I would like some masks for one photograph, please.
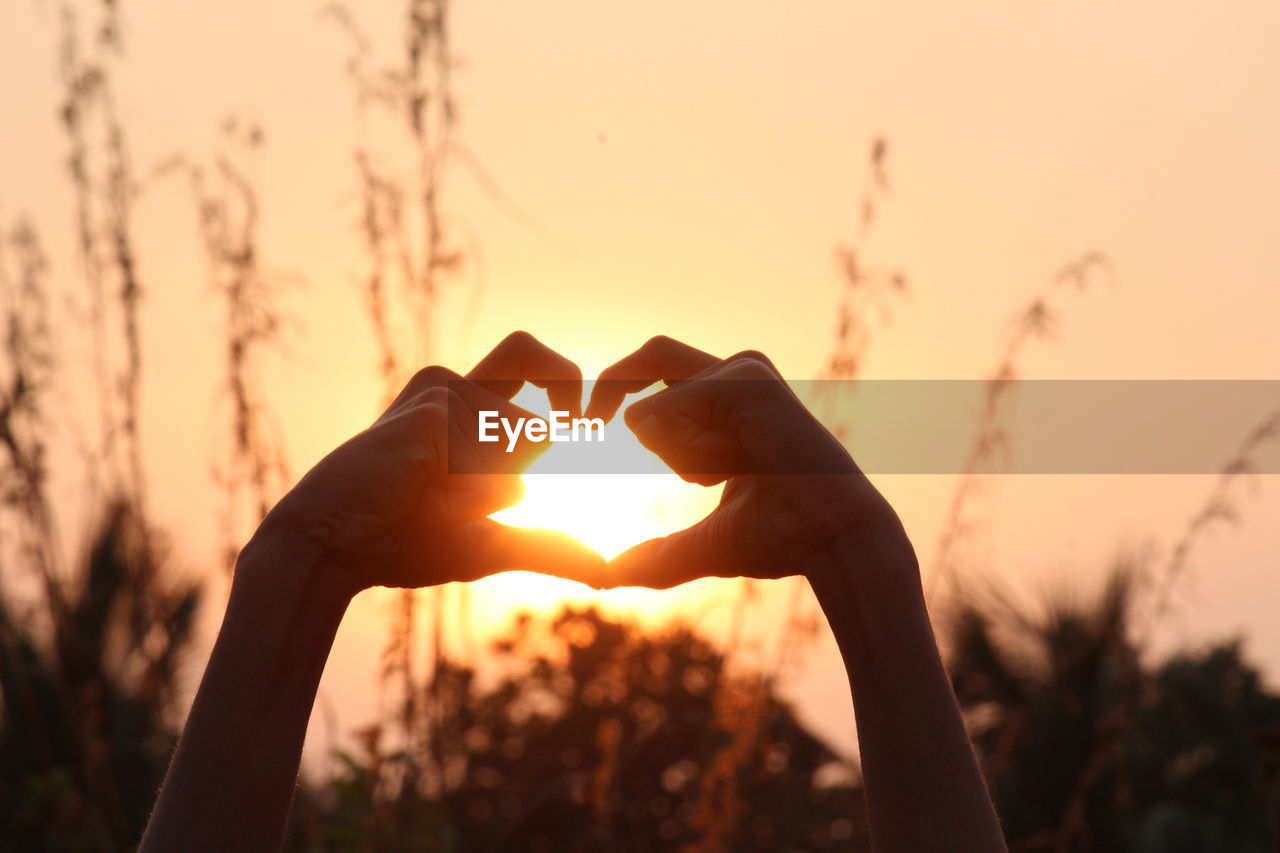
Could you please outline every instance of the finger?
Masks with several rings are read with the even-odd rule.
[[[785,386],[772,364],[756,358],[754,353],[743,353],[721,361],[672,386],[632,404],[627,411],[628,420],[662,409],[677,409],[691,418],[724,427],[738,426],[744,403],[756,408],[777,396],[768,393]]]
[[[448,388],[463,378],[454,371],[439,365],[431,365],[417,370],[387,408],[384,414],[388,414],[423,403],[426,395],[435,388]]]
[[[488,475],[511,475],[524,469],[549,448],[550,443],[530,441],[522,427],[518,430],[513,444],[507,427],[538,419],[534,414],[470,382],[459,380],[448,388],[448,473],[456,478],[477,475],[476,489],[485,483],[484,477]],[[488,427],[482,432],[482,414]],[[486,515],[497,508],[480,514]]]
[[[606,575],[605,562],[601,555],[573,537],[561,532],[507,525],[485,518],[463,526],[455,540],[454,564],[460,569],[458,580],[474,580],[503,571],[520,570],[553,575],[583,583],[598,589],[604,587]]]
[[[781,373],[771,360],[762,352],[755,350],[745,350],[737,353],[725,359],[723,363],[727,366],[733,364],[746,361],[758,363],[766,368],[777,378],[785,382]]]
[[[713,486],[732,476],[749,473],[749,467],[740,442],[732,431],[709,424],[708,419],[699,412],[692,413],[677,406],[655,405],[635,415],[630,408],[624,413],[628,426],[643,446],[658,456],[683,480],[705,486]],[[696,399],[691,402],[707,405],[709,401]]]
[[[525,484],[518,475],[497,473],[491,474],[457,473],[451,475],[445,511],[446,518],[455,522],[482,518],[519,503],[525,493]]]
[[[414,396],[408,386],[396,403],[381,416],[375,426],[391,428],[393,435],[400,435],[402,430],[410,430],[409,441],[424,441],[440,429],[446,465],[443,473],[451,475],[511,475],[523,469],[548,448],[548,444],[528,440],[522,426],[530,420],[540,420],[535,415],[468,381],[458,378],[422,391]],[[502,424],[520,426],[513,443]],[[485,441],[481,441],[481,416],[484,412],[488,423]],[[448,371],[436,373],[431,367],[418,373],[447,378]]]
[[[770,439],[774,426],[788,412],[787,399],[778,393],[781,386],[771,368],[751,359],[723,362],[687,381],[633,403],[624,414],[627,424],[643,445],[664,460],[684,480],[710,486],[729,477],[756,472],[755,458],[778,442]]]
[[[664,537],[652,539],[631,547],[609,561],[607,579],[609,587],[638,586],[656,589],[666,589],[704,577],[727,577],[737,575],[730,569],[724,548],[715,535],[716,522],[713,515],[690,527]]]
[[[552,410],[569,412],[571,417],[580,417],[582,404],[582,371],[570,360],[543,344],[528,332],[516,331],[507,336],[466,375],[468,379],[507,400],[517,393],[526,381],[546,390]]]
[[[394,414],[413,407],[441,401],[443,392],[455,396],[473,410],[497,410],[505,417],[534,417],[534,415],[480,384],[466,379],[451,369],[438,365],[432,365],[420,369],[413,375],[388,408],[385,414]]]
[[[655,336],[634,352],[602,371],[594,385],[586,413],[586,417],[600,417],[608,421],[614,416],[628,393],[640,392],[657,381],[674,382],[688,378],[718,363],[719,359],[712,355],[666,336]]]

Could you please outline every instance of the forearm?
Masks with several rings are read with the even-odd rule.
[[[276,851],[282,843],[305,734],[317,688],[335,633],[356,586],[343,574],[323,565],[310,549],[281,541],[255,541],[240,555],[224,620],[140,849],[142,853],[161,851]]]
[[[838,544],[806,572],[837,639],[848,673],[855,707],[866,798],[874,847],[880,853],[943,851],[1002,851],[1006,849],[933,636],[920,585],[917,562],[910,544],[895,523],[893,530],[865,534]]]

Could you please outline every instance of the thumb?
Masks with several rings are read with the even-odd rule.
[[[508,525],[486,518],[462,526],[455,564],[460,567],[458,580],[469,581],[504,571],[522,570],[552,575],[579,582],[600,590],[605,584],[605,561],[601,555],[570,535],[557,531]]]
[[[713,417],[714,400],[708,398],[717,392],[704,383],[700,385],[676,386],[632,404],[624,414],[625,421],[642,445],[657,455],[684,480],[706,486],[715,485],[732,476],[747,473],[747,461],[737,435],[730,425],[718,422]]]
[[[738,575],[730,566],[724,542],[716,534],[718,527],[715,513],[690,527],[667,536],[648,540],[633,546],[615,557],[608,563],[608,583],[609,587],[626,586],[638,586],[656,589],[665,589],[704,577],[729,577]]]

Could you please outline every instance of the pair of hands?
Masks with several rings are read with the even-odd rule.
[[[808,413],[764,356],[748,352],[723,360],[666,338],[656,338],[602,373],[587,407],[588,417],[613,418],[627,395],[663,379],[669,387],[630,405],[625,419],[640,441],[688,481],[725,485],[718,508],[684,531],[636,545],[610,562],[565,534],[505,526],[486,516],[520,499],[519,471],[542,446],[525,444],[508,455],[502,443],[479,443],[477,411],[496,410],[505,418],[530,417],[509,402],[526,380],[546,387],[554,409],[576,413],[582,398],[581,374],[573,364],[522,333],[509,337],[464,378],[437,366],[419,372],[377,422],[321,460],[268,515],[242,554],[226,615],[142,845],[145,851],[280,849],[307,725],[330,646],[352,595],[369,586],[418,587],[477,578],[508,569],[543,571],[600,586],[670,587],[705,575],[773,578],[795,573],[807,575],[844,659],[856,710],[867,806],[877,851],[1006,850],[931,630],[913,552],[895,515],[837,441]]]
[[[585,415],[611,420],[627,395],[663,380],[669,387],[629,406],[624,418],[639,440],[686,480],[709,486],[726,482],[718,507],[686,530],[638,544],[609,561],[565,533],[504,525],[486,516],[520,501],[520,472],[544,446],[522,442],[511,454],[500,444],[477,442],[475,412],[495,409],[505,418],[532,416],[509,401],[527,381],[547,389],[553,409],[579,414],[583,385],[578,367],[525,332],[511,334],[464,377],[440,366],[421,369],[373,425],[338,447],[310,470],[268,515],[254,538],[302,540],[317,548],[334,571],[346,573],[355,589],[377,586],[414,588],[477,579],[496,572],[519,569],[558,575],[599,588],[621,586],[671,587],[704,576],[770,578],[805,573],[807,564],[844,536],[898,522],[892,510],[861,473],[840,443],[803,407],[765,356],[752,351],[721,359],[674,340],[659,336],[601,373]]]

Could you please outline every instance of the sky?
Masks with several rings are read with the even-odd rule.
[[[1027,351],[1022,373],[1035,378],[1279,378],[1280,264],[1280,69],[1273,57],[1280,12],[1273,4],[935,3],[620,3],[559,0],[535,4],[459,0],[452,17],[459,152],[447,174],[443,208],[467,254],[466,268],[441,297],[435,357],[462,371],[511,330],[523,327],[583,366],[588,376],[659,332],[723,355],[749,348],[765,351],[790,379],[817,377],[830,351],[841,284],[835,247],[853,240],[872,140],[888,139],[889,188],[864,251],[872,264],[904,270],[910,291],[875,334],[864,375],[879,378],[983,378],[994,368],[1013,316],[1069,258],[1094,249],[1111,259],[1112,279],[1066,301],[1054,338]],[[195,3],[126,0],[117,93],[140,173],[178,152],[202,159],[217,151],[219,122],[230,113],[261,122],[267,141],[253,168],[263,206],[261,249],[268,267],[304,281],[280,296],[293,323],[286,352],[269,364],[267,389],[297,473],[374,417],[381,391],[356,282],[362,272],[352,152],[357,130],[340,35],[311,1]],[[208,475],[225,411],[218,393],[220,308],[209,283],[183,185],[159,181],[138,202],[147,359],[143,423],[152,501],[185,570],[214,574],[219,496]],[[1211,489],[1211,477],[996,477],[988,491],[976,558],[1031,599],[1048,589],[1090,590],[1117,553],[1146,551],[1157,563]],[[77,280],[57,78],[58,6],[50,1],[14,0],[0,8],[0,217],[31,215],[48,247],[56,282],[70,290]],[[1280,591],[1280,477],[1261,476],[1243,489],[1240,522],[1201,543],[1161,647],[1241,634],[1273,682],[1280,671],[1280,628],[1271,617]],[[673,593],[592,593],[565,583],[505,575],[477,584],[472,601],[489,631],[518,606],[594,600],[652,623],[705,612],[709,631],[739,593],[734,583],[705,582]],[[624,482],[543,497],[583,537],[613,548],[695,520],[715,496],[665,484],[642,511]],[[360,598],[340,632],[321,692],[345,729],[357,727],[377,706],[372,684],[389,598],[374,592]],[[854,750],[852,715],[835,645],[824,632],[783,686],[805,717],[846,753]],[[888,475],[875,480],[901,513],[927,569],[955,479]],[[794,582],[761,585],[757,642],[769,649]],[[379,56],[394,52],[399,4],[359,4]],[[83,420],[83,388],[63,388],[67,435]],[[88,357],[83,340],[68,330],[64,357],[75,365]],[[501,189],[502,201],[466,166],[473,158]],[[68,474],[61,485],[71,506],[78,484]],[[220,614],[208,607],[205,647]],[[394,157],[394,140],[374,140]]]

